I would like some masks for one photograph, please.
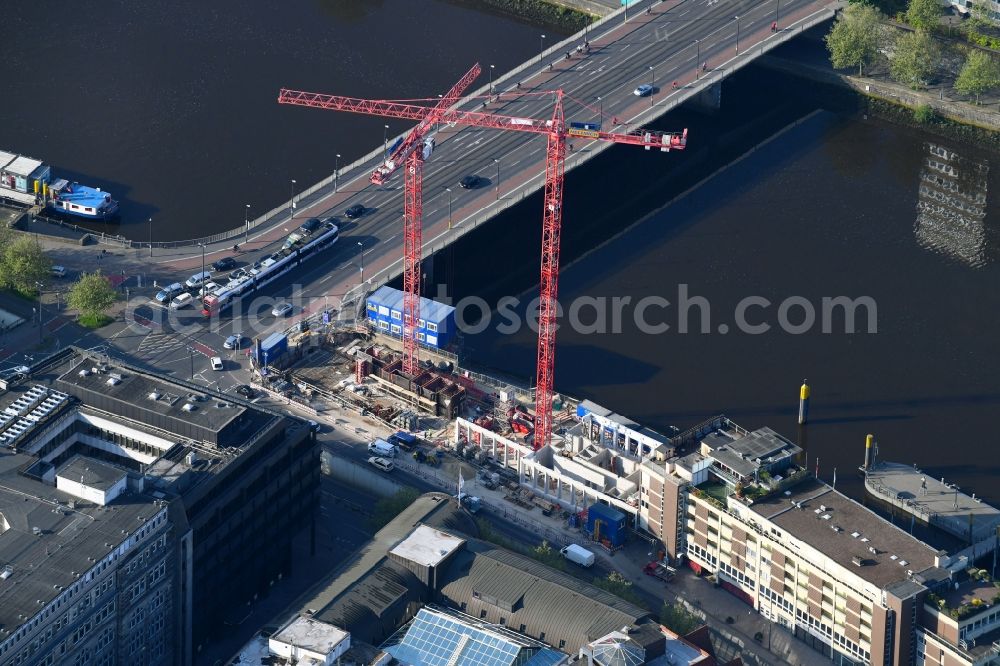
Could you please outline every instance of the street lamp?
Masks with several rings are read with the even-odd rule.
[[[627,12],[628,4],[629,0],[623,0],[624,4],[624,21],[627,22],[628,17]]]
[[[700,58],[700,40],[696,39],[695,41],[696,45],[696,60],[695,65],[696,81],[700,76],[700,67],[701,63]]]
[[[540,38],[540,48],[539,61],[540,63],[542,59],[542,55],[544,51],[544,41],[546,37],[546,35],[541,33]]]
[[[775,15],[775,17],[774,21],[776,26],[779,20],[780,0],[776,0]]]
[[[365,249],[363,244],[361,241],[357,241],[357,245],[361,248],[360,253],[360,262],[361,282],[362,286],[364,283],[364,253]]]
[[[736,52],[738,55],[739,49],[739,39],[740,25],[739,20],[740,22],[740,18],[738,15],[733,17],[736,22]]]
[[[387,161],[388,157],[387,150],[387,141],[389,126],[388,124],[384,124],[384,160],[382,161]]]
[[[650,102],[651,108],[654,104],[654,98],[653,89],[655,89],[654,85],[655,79],[655,71],[653,66],[649,66],[650,76],[650,85],[651,89],[650,96]]]
[[[295,179],[291,179],[291,187],[290,210],[290,220],[294,218],[295,202],[295,186],[297,181]]]
[[[493,94],[493,72],[496,66],[492,64],[490,66],[490,73],[489,92],[491,99]]]
[[[335,154],[335,183],[334,192],[336,192],[338,188],[339,182],[339,159],[341,158],[341,154]]]
[[[494,158],[494,162],[496,163],[497,172],[496,183],[496,199],[499,199],[500,175],[500,162],[499,158]]]
[[[449,195],[449,204],[448,225],[448,229],[451,230],[452,226],[452,210],[453,196],[452,191],[450,187],[445,188]]]
[[[250,204],[245,204],[245,246],[248,242],[248,238],[250,225],[249,218],[249,214],[251,206]]]
[[[603,123],[603,99],[601,96],[597,96],[596,99],[599,103],[600,107],[599,119],[599,123]]]
[[[152,235],[152,220],[151,216],[148,220],[149,236],[149,256],[151,257],[153,256]]]

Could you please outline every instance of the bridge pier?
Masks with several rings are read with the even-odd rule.
[[[720,80],[705,87],[696,94],[688,99],[686,103],[692,107],[702,111],[713,112],[717,111],[721,109],[721,97],[722,85]]]

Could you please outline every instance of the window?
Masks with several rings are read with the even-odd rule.
[[[487,610],[486,609],[482,609],[480,613],[480,617],[481,619],[485,619],[487,614]]]
[[[424,333],[420,331],[417,335],[417,338],[419,342],[424,342],[426,337]]]
[[[425,328],[426,324],[426,323],[425,319],[420,318],[422,319],[418,319],[418,327],[421,328]]]
[[[391,313],[391,318],[394,320],[401,320],[401,313],[398,311],[392,310]]]
[[[381,330],[388,330],[389,328],[389,323],[384,321],[379,321],[378,325]]]
[[[438,332],[438,325],[432,322],[427,322],[426,329],[430,332],[434,332],[434,333]]]
[[[400,335],[401,333],[401,328],[400,326],[396,324],[392,324],[390,327],[390,332],[395,335]]]

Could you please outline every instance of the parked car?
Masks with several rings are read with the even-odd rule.
[[[279,303],[272,308],[271,314],[276,317],[286,317],[292,312],[293,308],[292,304],[286,303]]]
[[[213,263],[212,266],[215,271],[225,271],[233,269],[237,263],[236,259],[232,257],[225,257]]]
[[[169,307],[172,309],[176,310],[184,308],[192,304],[194,297],[189,292],[184,292],[171,299]]]
[[[322,221],[317,218],[309,218],[301,225],[300,230],[305,234],[311,234],[322,226]]]
[[[459,182],[460,187],[464,189],[473,189],[479,186],[481,179],[478,175],[468,175]]]
[[[653,90],[653,86],[649,84],[642,84],[635,88],[633,92],[634,96],[644,97],[652,94]]]
[[[222,358],[218,356],[214,356],[216,357],[211,357],[210,362],[213,371],[222,371],[224,368],[224,364]]]
[[[219,288],[220,285],[213,281],[209,281],[202,286],[198,293],[199,297],[203,297],[206,295]]]
[[[383,472],[391,472],[394,467],[394,463],[390,460],[383,458],[374,456],[368,458],[368,463]]]
[[[65,267],[60,265],[55,265],[50,268],[51,275],[58,278],[62,278],[66,276],[67,272]]]
[[[365,207],[359,204],[355,204],[350,207],[346,210],[344,214],[347,218],[352,219],[358,218],[363,215],[365,211]]]
[[[180,283],[173,283],[173,284],[166,286],[155,295],[155,300],[160,303],[168,302],[180,293],[184,291],[184,286]]]
[[[242,348],[245,338],[240,334],[234,334],[227,337],[223,345],[224,349],[231,350],[235,349],[237,350]]]
[[[210,280],[212,276],[212,271],[206,271],[193,274],[184,284],[189,288],[194,288],[199,287]]]

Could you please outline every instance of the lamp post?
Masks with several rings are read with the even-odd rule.
[[[740,25],[739,20],[740,22],[740,18],[738,15],[733,18],[736,22],[736,53],[739,54],[739,39]]]
[[[194,367],[193,354],[194,352],[192,347],[188,347],[189,352],[190,368],[190,378],[193,382],[194,376]]]
[[[490,70],[489,93],[492,99],[493,91],[493,72],[496,66],[492,64],[490,66]]]
[[[451,230],[452,226],[452,212],[453,196],[452,191],[450,187],[445,188],[449,195],[449,202],[448,225],[448,229]]]
[[[361,248],[360,253],[360,263],[361,283],[363,286],[364,282],[364,253],[365,249],[363,244],[361,241],[357,241],[357,245]]]
[[[627,22],[628,17],[627,12],[628,4],[629,0],[623,0],[624,4],[624,21]]]
[[[248,242],[249,229],[250,227],[249,216],[251,205],[246,203],[245,208],[245,246]]]
[[[494,162],[496,163],[497,172],[496,183],[496,199],[499,200],[500,176],[500,162],[499,158],[494,158]]]
[[[600,107],[599,118],[599,123],[603,123],[603,99],[601,96],[597,96],[596,99],[599,103]]]
[[[542,59],[542,55],[544,51],[544,41],[546,37],[546,35],[541,33],[540,38],[540,48],[539,61],[540,63]]]
[[[334,192],[338,192],[337,191],[339,184],[339,160],[342,156],[339,153],[335,155],[335,174]]]
[[[777,24],[779,20],[780,0],[776,0],[775,15],[774,21],[776,25]]]
[[[295,179],[291,179],[291,187],[290,210],[290,220],[294,218],[295,202],[295,186],[297,181]]]
[[[387,142],[389,126],[388,124],[384,124],[384,157],[383,161],[385,162],[388,158]]]
[[[654,96],[653,92],[655,89],[654,85],[655,79],[655,71],[653,66],[649,66],[650,76],[650,85],[651,89],[650,94],[650,106],[652,107],[654,104]]]
[[[151,216],[148,220],[149,238],[149,256],[151,257],[153,256],[152,235],[152,220]]]
[[[695,65],[696,81],[700,76],[700,67],[701,63],[700,58],[700,40],[695,39],[696,47],[696,60]]]
[[[205,268],[205,245],[202,243],[198,243],[201,249],[202,265],[202,278],[204,278]]]

